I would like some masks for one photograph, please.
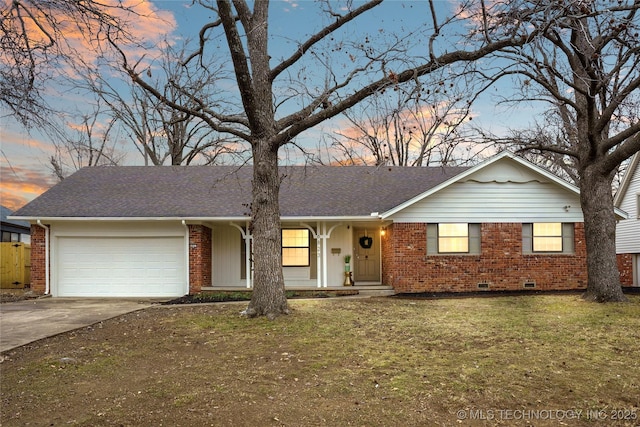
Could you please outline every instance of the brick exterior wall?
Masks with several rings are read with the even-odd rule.
[[[195,294],[201,292],[202,287],[208,287],[212,286],[212,232],[210,228],[202,225],[188,225],[189,231],[189,294]]]
[[[46,290],[46,267],[45,263],[46,259],[46,247],[45,230],[41,227],[37,225],[31,225],[31,280],[30,289],[36,294],[44,294]]]
[[[618,254],[617,259],[618,269],[620,273],[620,278],[622,286],[633,286],[633,258],[632,254]]]
[[[535,282],[535,290],[554,290],[585,289],[587,284],[586,261],[586,251],[583,223],[575,223],[575,254],[534,255],[522,253],[522,223],[486,223],[481,225],[481,255],[426,255],[427,224],[419,223],[395,223],[388,227],[382,243],[383,258],[382,275],[384,284],[393,286],[397,293],[442,292],[469,292],[483,290],[478,288],[478,283],[489,283],[489,290],[524,290],[524,282]]]

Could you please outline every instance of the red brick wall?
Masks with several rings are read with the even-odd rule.
[[[384,236],[381,236],[381,249],[382,259],[381,266],[382,270],[381,275],[383,284],[392,284],[393,282],[394,269],[393,267],[396,260],[394,256],[395,252],[394,235],[394,223],[386,227]]]
[[[212,284],[212,233],[210,228],[202,225],[189,225],[189,294],[199,293],[203,287],[210,287]]]
[[[44,294],[46,289],[46,249],[45,230],[41,227],[37,225],[31,225],[31,282],[30,286],[32,291],[37,294]]]
[[[632,254],[618,254],[617,259],[618,269],[620,273],[620,279],[622,286],[633,286],[633,258]]]
[[[486,223],[481,225],[481,255],[426,255],[426,224],[416,223],[397,223],[387,228],[387,234],[382,242],[383,258],[383,280],[385,284],[393,286],[397,293],[438,292],[464,292],[479,291],[478,283],[489,283],[489,290],[522,290],[524,282],[535,282],[535,290],[544,290],[585,289],[587,284],[586,263],[586,252],[583,223],[575,224],[575,254],[539,255],[523,255],[522,250],[522,225],[518,223]]]

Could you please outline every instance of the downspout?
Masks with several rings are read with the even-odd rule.
[[[41,220],[38,219],[36,224],[45,230],[45,296],[50,294],[50,276],[49,272],[50,268],[49,261],[50,263],[49,244],[49,227],[42,224]]]
[[[185,229],[185,243],[186,273],[186,284],[185,295],[190,295],[190,237],[188,225],[186,224],[186,220],[182,219],[181,223]]]

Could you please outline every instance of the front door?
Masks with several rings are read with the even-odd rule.
[[[353,278],[356,283],[361,282],[380,282],[380,243],[378,234],[376,228],[360,228],[354,227],[354,248],[353,252],[354,256],[354,271]]]

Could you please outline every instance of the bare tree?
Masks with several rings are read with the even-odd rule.
[[[463,125],[471,119],[471,108],[473,96],[464,90],[458,90],[454,81],[436,80],[434,85],[397,86],[373,96],[343,114],[349,123],[330,137],[332,141],[331,146],[325,150],[331,158],[330,162],[340,164],[384,164],[419,167],[424,166],[465,164],[471,161],[477,161],[477,153],[469,151],[469,146],[462,135]]]
[[[379,6],[383,0],[375,0],[353,6],[349,1],[339,10],[332,7],[332,2],[320,3],[330,22],[296,44],[289,56],[274,57],[269,50],[269,1],[252,2],[253,10],[244,0],[218,0],[213,4],[203,1],[198,3],[216,15],[216,19],[201,29],[199,49],[188,59],[195,60],[205,57],[213,48],[218,56],[222,51],[211,46],[211,40],[225,40],[233,67],[237,104],[210,105],[194,98],[197,107],[185,106],[171,101],[145,77],[144,71],[122,51],[117,41],[113,40],[114,49],[120,49],[122,65],[135,82],[172,108],[199,116],[218,132],[226,133],[250,143],[253,157],[252,231],[254,238],[254,292],[245,314],[249,316],[267,315],[270,319],[289,311],[285,294],[281,260],[281,241],[280,228],[278,155],[279,149],[305,131],[338,115],[379,91],[421,78],[453,64],[470,63],[506,47],[524,45],[532,36],[527,20],[534,15],[532,11],[525,11],[520,22],[511,21],[499,26],[489,26],[482,16],[507,12],[510,5],[499,3],[491,6],[491,10],[481,1],[481,11],[470,20],[466,6],[448,19],[442,19],[436,12],[436,1],[422,3],[425,22],[418,32],[397,37],[382,35],[381,43],[370,43],[374,35],[362,35],[361,40],[348,42],[344,30],[357,24],[357,18]],[[461,45],[462,35],[453,33],[455,29],[469,30],[456,24],[465,24],[479,29]],[[322,70],[325,76],[323,85],[317,85],[307,79],[312,70]],[[422,57],[411,58],[409,49],[422,46]],[[345,60],[341,67],[336,66],[336,51],[341,52]],[[448,28],[452,33],[444,37]]]
[[[118,165],[125,156],[117,150],[117,139],[113,138],[115,119],[107,120],[106,126],[99,102],[95,107],[92,114],[83,114],[80,118],[80,124],[67,123],[68,132],[57,136],[58,142],[54,141],[55,153],[49,160],[50,166],[55,176],[61,181],[70,174],[84,167],[108,165]]]
[[[474,140],[476,144],[494,148],[499,152],[507,149],[515,152],[532,163],[537,164],[567,181],[577,186],[579,183],[579,179],[573,158],[564,154],[551,151],[530,150],[530,144],[564,146],[569,145],[566,133],[562,124],[557,110],[551,109],[543,113],[540,119],[535,121],[531,128],[519,129],[511,129],[506,136],[500,136],[479,127],[473,127],[473,135],[470,139]]]
[[[210,105],[217,103],[214,91],[221,72],[220,67],[213,62],[194,64],[185,63],[185,52],[183,47],[176,47],[166,42],[159,50],[158,58],[149,61],[145,74],[153,79],[153,84],[167,101],[184,106],[184,110],[177,110],[152,95],[129,79],[124,83],[129,89],[129,93],[122,93],[123,82],[90,69],[86,70],[85,78],[88,90],[96,94],[110,106],[113,116],[130,131],[131,140],[139,153],[143,156],[145,164],[160,165],[167,164],[178,165],[222,163],[232,161],[238,156],[242,157],[243,149],[241,144],[223,137],[198,116],[188,110],[196,110],[199,106],[198,102]]]
[[[26,126],[46,126],[51,124],[51,116],[57,116],[58,111],[51,110],[47,99],[51,81],[69,75],[69,69],[77,67],[84,59],[85,55],[81,55],[83,43],[90,44],[99,51],[107,33],[123,42],[132,40],[128,24],[132,18],[140,16],[136,5],[131,7],[125,6],[121,3],[111,6],[104,2],[90,1],[44,0],[4,0],[0,16],[0,103],[9,109],[11,114]]]
[[[581,191],[581,204],[584,215],[587,251],[588,286],[584,298],[596,301],[624,301],[616,262],[615,243],[616,221],[613,206],[612,183],[620,165],[640,150],[640,5],[637,0],[622,0],[613,2],[572,1],[550,4],[547,8],[562,11],[561,15],[545,17],[545,24],[527,46],[517,49],[504,49],[499,57],[511,65],[501,74],[512,76],[522,90],[522,95],[517,101],[545,101],[556,115],[560,131],[554,135],[547,132],[532,135],[520,132],[519,147],[523,150],[546,155],[549,160],[565,169],[577,182]]]

